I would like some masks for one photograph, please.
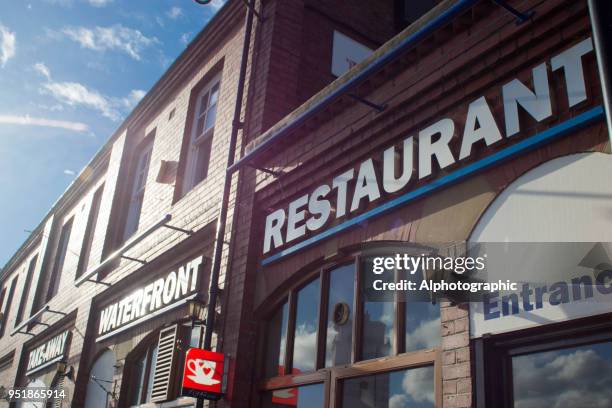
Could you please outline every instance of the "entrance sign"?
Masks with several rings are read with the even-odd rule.
[[[224,354],[197,348],[191,348],[186,352],[185,364],[183,372],[182,395],[212,400],[218,400],[222,398],[224,394],[225,362],[225,358]]]
[[[177,271],[171,271],[164,276],[136,290],[118,301],[107,306],[100,312],[98,332],[98,337],[96,341],[100,341],[135,325],[145,321],[184,303],[195,295],[201,266],[203,262],[203,255],[196,258],[179,267]]]
[[[66,330],[50,339],[46,342],[30,351],[28,359],[28,363],[26,371],[27,376],[52,364],[62,360],[65,357],[70,335],[70,331]]]
[[[322,232],[330,223],[341,222],[347,223],[357,218],[365,218],[365,213],[355,217],[351,217],[373,203],[378,203],[390,194],[402,194],[402,203],[440,187],[443,181],[449,183],[468,174],[467,169],[479,164],[483,168],[510,155],[542,143],[547,139],[528,142],[532,138],[552,137],[548,131],[510,145],[506,150],[497,150],[498,146],[511,143],[521,129],[519,118],[519,107],[536,122],[543,122],[554,115],[554,107],[559,105],[553,98],[567,98],[562,104],[572,109],[588,99],[582,58],[593,51],[592,38],[586,38],[547,61],[532,68],[532,88],[515,78],[500,87],[499,94],[503,102],[504,126],[499,125],[485,96],[476,97],[467,107],[463,129],[458,129],[453,118],[441,118],[404,139],[400,146],[391,146],[378,156],[367,158],[325,183],[288,203],[286,208],[276,209],[266,216],[263,246],[263,254],[283,249],[263,261],[264,265],[305,246],[302,242],[285,249],[287,244],[301,239],[310,234],[309,243],[319,234],[321,239],[341,230],[342,223]],[[478,162],[469,164],[457,169],[453,178],[442,176],[435,179],[434,169],[447,170],[474,156],[474,146],[483,146],[486,156]],[[553,73],[560,72],[566,92],[552,92],[550,81]],[[565,135],[570,122],[575,121],[578,116],[563,124],[558,124],[553,135]],[[599,114],[593,110],[580,119],[586,123]],[[377,208],[391,205],[392,200]],[[420,184],[414,189],[414,183]]]

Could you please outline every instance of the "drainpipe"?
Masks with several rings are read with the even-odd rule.
[[[226,172],[223,188],[223,193],[219,217],[218,217],[211,275],[209,295],[207,309],[206,328],[202,348],[207,349],[211,347],[212,336],[215,320],[215,311],[218,294],[218,285],[227,219],[228,207],[231,189],[232,173]],[[238,86],[227,160],[227,166],[230,167],[234,163],[238,132],[243,127],[241,121],[241,115],[243,98],[252,28],[255,3],[255,0],[250,0],[247,6],[245,32],[242,52]],[[198,407],[203,407],[203,400],[198,399]]]
[[[606,120],[609,138],[612,144],[612,114],[611,110],[612,84],[609,75],[609,66],[610,56],[608,51],[610,44],[607,44],[605,28],[602,24],[610,24],[608,17],[610,17],[610,6],[605,4],[610,0],[603,1],[595,0],[588,0],[589,16],[593,34],[593,39],[602,91],[603,102],[606,115]]]

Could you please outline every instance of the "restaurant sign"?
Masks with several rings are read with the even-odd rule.
[[[189,300],[195,297],[198,287],[198,279],[201,274],[200,269],[203,262],[203,256],[201,255],[196,258],[183,264],[177,269],[139,288],[115,302],[102,309],[99,316],[98,335],[96,341],[100,341],[119,333],[129,328],[144,322],[167,311],[184,304]]]
[[[285,208],[277,208],[267,215],[262,249],[264,255],[263,266],[353,226],[360,225],[366,220],[472,175],[497,163],[568,134],[603,118],[603,108],[598,106],[574,116],[570,119],[528,137],[518,136],[524,126],[518,117],[528,116],[540,123],[554,117],[556,106],[567,106],[572,110],[587,100],[587,85],[585,81],[583,58],[594,51],[591,38],[586,38],[533,68],[531,73],[533,86],[514,78],[499,88],[499,95],[503,103],[504,127],[494,117],[490,102],[485,96],[476,97],[467,105],[463,129],[450,117],[441,117],[404,139],[400,146],[391,146],[378,155],[367,158],[288,203]],[[557,92],[552,81],[558,75],[561,79],[564,92]],[[486,153],[477,160],[469,162],[478,148],[484,148]],[[391,194],[396,196],[384,203],[380,201]],[[377,203],[376,207],[364,212],[372,203]],[[437,168],[444,171],[436,173]]]

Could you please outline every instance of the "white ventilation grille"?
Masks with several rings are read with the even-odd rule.
[[[151,397],[151,402],[159,402],[171,400],[175,398],[176,389],[177,367],[178,363],[177,342],[179,335],[179,326],[175,325],[161,330],[159,336],[159,345],[152,386]]]

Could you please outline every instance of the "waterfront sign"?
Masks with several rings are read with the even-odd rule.
[[[290,202],[286,208],[276,209],[266,216],[263,246],[263,254],[285,247],[289,243],[300,240],[308,234],[318,234],[323,238],[341,230],[341,224],[336,226],[334,231],[319,232],[336,219],[341,222],[389,194],[402,194],[403,203],[490,165],[495,162],[541,143],[543,139],[528,144],[526,140],[505,149],[516,148],[514,152],[496,151],[494,158],[493,148],[506,143],[521,131],[519,108],[536,121],[543,122],[553,117],[553,107],[558,105],[551,95],[568,98],[565,103],[570,109],[587,100],[587,91],[582,58],[593,51],[592,38],[587,38],[532,69],[533,90],[516,78],[501,87],[505,125],[503,129],[497,124],[487,99],[483,96],[474,99],[468,106],[463,131],[456,143],[456,122],[450,118],[441,118],[419,131],[417,141],[412,135],[404,139],[399,150],[394,146],[387,148],[380,157],[370,157],[301,196]],[[487,156],[478,163],[475,170],[458,169],[452,177],[435,177],[434,171],[436,167],[442,171],[470,159],[473,154],[475,145],[487,148]],[[566,92],[556,93],[551,91],[549,79],[551,72],[562,72]],[[306,244],[300,243],[264,260],[264,264],[290,253]],[[570,126],[561,126],[555,134],[565,133]],[[414,183],[422,181],[421,186],[410,191]],[[590,113],[582,123],[597,115]],[[363,213],[360,218],[368,218]]]
[[[107,306],[100,312],[97,342],[120,332],[127,328],[141,323],[166,311],[185,303],[189,299],[195,296],[201,266],[203,262],[203,256],[200,256],[180,266],[176,271],[172,271],[161,277],[135,290],[130,294]]]
[[[70,330],[65,330],[37,347],[30,351],[26,371],[27,376],[52,364],[61,361],[65,356],[70,336]]]

